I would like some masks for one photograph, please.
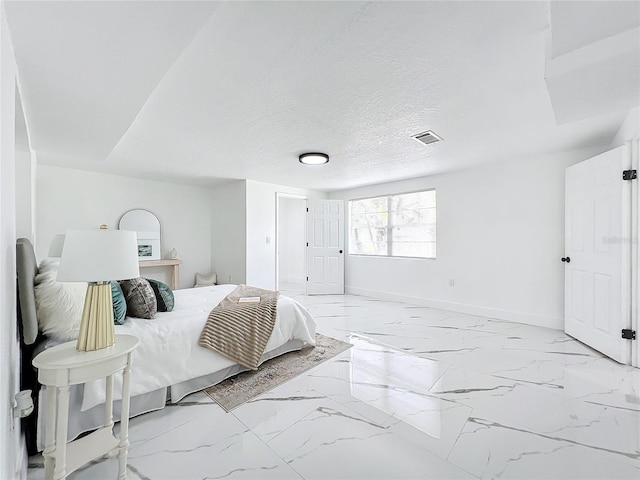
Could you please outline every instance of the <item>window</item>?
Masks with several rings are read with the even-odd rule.
[[[350,221],[349,232],[350,248],[349,253],[355,255],[431,258],[436,258],[436,190],[418,192],[355,200],[349,201]]]

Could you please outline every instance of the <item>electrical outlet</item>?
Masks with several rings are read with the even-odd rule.
[[[450,287],[454,287],[455,285],[455,280],[453,279],[449,279],[449,282],[448,283]]]

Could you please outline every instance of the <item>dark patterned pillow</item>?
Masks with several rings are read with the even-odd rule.
[[[164,283],[153,279],[146,279],[150,284],[152,288],[156,298],[157,304],[157,308],[158,312],[171,312],[173,309],[175,304],[174,295],[170,287]]]
[[[127,307],[127,312],[129,316],[147,319],[154,318],[157,312],[157,303],[155,295],[151,286],[147,280],[143,278],[133,278],[135,279],[124,280],[119,282],[125,296]]]
[[[126,315],[127,311],[127,307],[125,297],[122,289],[120,285],[117,281],[110,281],[111,288],[113,309],[114,319],[114,324],[121,325],[125,322]]]

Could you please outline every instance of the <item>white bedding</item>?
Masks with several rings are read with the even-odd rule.
[[[116,334],[129,334],[137,337],[141,341],[134,353],[131,380],[131,396],[142,394],[215,372],[233,365],[235,362],[217,353],[198,345],[198,339],[210,311],[227,295],[235,289],[237,285],[218,285],[218,286],[179,290],[175,290],[175,306],[173,311],[158,313],[154,319],[148,320],[128,317],[124,325],[116,325]],[[267,344],[265,352],[278,348],[294,338],[311,345],[315,345],[316,324],[313,318],[305,308],[293,299],[281,295],[278,300],[277,317],[273,332]],[[85,383],[82,412],[105,401],[105,385],[103,380]],[[114,380],[114,398],[121,398],[121,375],[115,375]]]

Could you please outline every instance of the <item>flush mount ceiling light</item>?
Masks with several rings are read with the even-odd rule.
[[[320,165],[325,164],[329,162],[329,157],[327,154],[314,152],[309,152],[311,153],[306,153],[299,155],[299,162],[306,165]]]

